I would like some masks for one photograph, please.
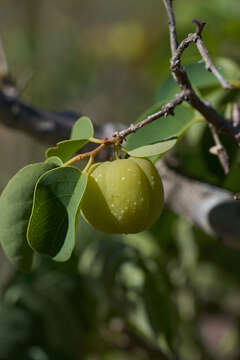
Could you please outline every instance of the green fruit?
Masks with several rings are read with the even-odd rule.
[[[92,166],[89,171],[89,178],[85,196],[83,200],[82,209],[82,213],[86,220],[96,228],[107,233],[138,233],[150,227],[159,217],[163,208],[163,189],[161,180],[157,171],[153,164],[148,159],[142,158],[131,158],[127,159],[119,159],[111,162],[97,163]]]

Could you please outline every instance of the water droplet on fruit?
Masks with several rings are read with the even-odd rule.
[[[152,163],[147,159],[131,158],[130,160],[126,159],[121,159],[110,162],[108,166],[99,165],[91,174],[96,183],[94,188],[94,182],[89,182],[82,208],[82,212],[88,222],[98,229],[108,233],[136,233],[150,227],[159,216],[162,210],[163,196],[161,181]],[[103,197],[103,201],[96,202],[96,197],[97,191]],[[101,217],[95,215],[101,212]],[[146,216],[143,216],[143,212],[146,212]],[[147,205],[144,210],[145,203]]]

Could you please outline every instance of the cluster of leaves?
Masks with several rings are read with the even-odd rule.
[[[41,253],[50,255],[60,261],[63,261],[69,258],[73,249],[75,240],[75,222],[78,215],[78,211],[87,183],[86,174],[84,174],[78,169],[74,167],[63,167],[63,160],[79,149],[87,143],[93,132],[92,124],[88,118],[82,118],[76,124],[73,129],[71,139],[64,142],[59,143],[55,149],[49,149],[46,153],[47,159],[43,162],[27,166],[18,172],[10,181],[2,194],[0,204],[1,213],[3,214],[0,221],[1,237],[1,244],[6,254],[13,263],[20,269],[26,271],[30,270],[32,265],[34,250]],[[64,144],[66,150],[62,151]]]
[[[0,200],[0,210],[3,215],[0,221],[0,240],[4,251],[9,258],[20,270],[29,271],[32,266],[34,252],[51,256],[53,260],[62,262],[69,259],[75,246],[75,230],[81,208],[83,197],[87,187],[88,174],[76,167],[70,166],[65,166],[65,162],[74,154],[86,145],[93,138],[94,132],[91,120],[87,117],[80,117],[73,127],[70,139],[59,142],[55,147],[47,149],[46,154],[47,159],[43,162],[27,166],[18,172],[10,181],[2,193]],[[160,140],[152,144],[139,147],[131,151],[127,151],[129,156],[144,157],[161,156],[176,144],[177,137],[166,140]]]

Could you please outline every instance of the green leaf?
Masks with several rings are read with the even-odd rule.
[[[198,88],[202,92],[204,89],[204,96],[206,91],[221,88],[220,84],[216,77],[210,72],[206,70],[205,63],[203,62],[198,62],[189,64],[185,67],[190,80],[193,86]],[[229,59],[225,58],[219,58],[213,61],[219,71],[231,84],[240,87],[240,70],[239,66]],[[179,88],[171,74],[165,81],[162,85],[157,93],[156,101],[162,101],[166,102],[173,98],[178,91],[179,93]]]
[[[82,148],[82,147],[88,143],[90,138],[94,135],[94,131],[93,126],[91,120],[87,117],[80,117],[75,123],[72,129],[71,136],[71,140],[65,140],[58,142],[56,147],[52,147],[48,149],[45,154],[47,158],[54,156],[57,156],[64,162],[72,155]]]
[[[162,140],[162,141],[149,145],[142,146],[128,152],[129,155],[135,157],[149,157],[158,155],[162,155],[164,154],[172,148],[177,142],[177,137],[174,137],[174,138]]]
[[[0,198],[0,211],[1,215],[0,220],[0,240],[5,253],[13,264],[19,269],[23,271],[30,271],[32,265],[33,253],[27,242],[26,235],[28,222],[31,214],[33,200],[34,190],[36,183],[42,174],[60,165],[59,159],[50,159],[46,162],[33,164],[27,166],[22,169],[9,181]]]
[[[68,158],[79,150],[89,142],[86,138],[81,140],[66,140],[59,142],[58,142],[56,147],[52,147],[48,149],[47,150],[45,154],[47,158],[55,156],[59,157],[63,162],[67,161]]]
[[[240,69],[239,65],[228,58],[217,58],[215,64],[219,71],[231,84],[239,87],[240,83]]]
[[[195,114],[193,109],[186,105],[179,105],[175,110],[175,115],[165,118],[161,118],[147,125],[140,129],[135,133],[128,136],[125,146],[128,152],[141,146],[149,145],[158,142],[160,142],[166,139],[176,137],[179,139],[189,128],[193,124],[199,121],[200,118],[194,117]],[[161,109],[164,103],[160,103],[155,106],[142,116],[139,120],[140,121],[147,116]]]
[[[78,214],[87,183],[87,173],[81,173],[79,169],[72,167],[64,167],[52,170],[42,176],[39,180],[36,186],[34,196],[34,203],[32,212],[27,231],[27,238],[30,245],[33,249],[40,253],[49,255],[57,261],[65,261],[69,259],[75,245],[75,230]]]
[[[73,140],[86,139],[93,137],[94,133],[94,129],[91,121],[88,117],[84,116],[82,117],[80,117],[75,123],[72,129],[71,135],[71,139]]]
[[[62,160],[58,157],[57,156],[53,156],[48,158],[45,160],[45,163],[53,163],[57,165],[58,166],[62,166],[63,164]]]

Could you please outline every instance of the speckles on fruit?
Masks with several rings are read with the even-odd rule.
[[[140,232],[151,226],[157,219],[162,211],[163,197],[162,185],[161,180],[154,166],[149,160],[141,158],[130,158],[126,159],[120,159],[110,162],[106,162],[89,169],[89,177],[91,177],[96,181],[89,181],[83,202],[82,208],[82,212],[86,220],[99,230],[109,233],[135,233]]]

